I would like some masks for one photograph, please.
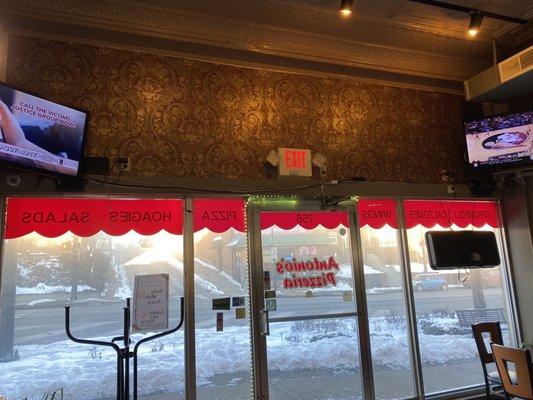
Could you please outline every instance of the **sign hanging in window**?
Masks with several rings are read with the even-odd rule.
[[[20,237],[35,231],[44,237],[58,237],[69,231],[78,236],[86,237],[91,236],[101,231],[113,236],[119,236],[127,233],[132,230],[143,235],[152,235],[164,230],[172,234],[181,235],[183,226],[182,200],[108,199],[52,198],[9,198],[7,202],[7,212],[5,238],[10,239]]]
[[[380,229],[384,226],[387,225],[393,228],[397,228],[398,224],[396,204],[396,201],[391,199],[360,199],[358,202],[358,214],[359,224],[361,227],[368,226],[375,229]]]
[[[290,230],[297,226],[307,229],[313,229],[320,225],[321,226],[328,229],[333,229],[343,225],[344,227],[348,227],[348,216],[346,212],[342,211],[303,211],[299,212],[262,212],[260,218],[261,229],[267,229],[273,226],[276,226],[285,230]]]
[[[241,199],[195,199],[193,203],[194,223],[194,230],[197,231],[207,227],[211,232],[221,233],[225,232],[232,227],[239,232],[245,232],[245,202]]]
[[[443,200],[408,200],[404,202],[405,222],[406,228],[410,228],[421,225],[427,228],[432,228],[437,225],[447,228],[453,225],[457,226],[461,228],[465,228],[471,225],[478,228],[488,225],[494,228],[500,227],[496,203],[491,201],[465,201]]]

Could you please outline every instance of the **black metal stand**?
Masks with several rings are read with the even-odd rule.
[[[133,357],[133,399],[137,400],[137,388],[138,350],[140,345],[148,341],[162,337],[178,331],[182,326],[184,319],[184,298],[180,297],[180,321],[176,327],[166,331],[150,336],[144,338],[138,341],[133,348],[133,351],[130,351],[131,340],[130,337],[130,298],[127,299],[127,305],[124,309],[124,332],[122,336],[116,336],[109,342],[77,338],[73,336],[70,330],[70,306],[65,307],[65,326],[67,337],[76,343],[110,347],[116,351],[117,355],[117,400],[129,400],[130,365],[129,360]],[[122,349],[116,342],[123,341],[123,345]]]

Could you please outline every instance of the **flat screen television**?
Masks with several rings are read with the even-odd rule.
[[[521,166],[533,164],[533,111],[498,116],[465,122],[464,126],[465,130],[469,163],[476,169],[497,169],[506,167]]]
[[[5,166],[20,169],[26,169],[52,175],[78,177],[80,165],[83,156],[88,116],[88,111],[56,103],[35,95],[0,82],[0,163]]]

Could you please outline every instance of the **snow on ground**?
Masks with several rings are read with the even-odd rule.
[[[199,275],[195,274],[194,277],[195,285],[211,293],[212,294],[224,294],[224,292],[220,291],[215,285],[208,281],[200,277]]]
[[[16,292],[17,295],[37,295],[57,293],[71,293],[71,286],[60,285],[56,285],[52,286],[42,283],[38,283],[35,287],[18,287],[17,285]],[[78,293],[90,291],[94,291],[95,289],[87,285],[78,285]]]
[[[10,398],[42,398],[43,393],[61,388],[65,389],[65,399],[87,400],[113,397],[115,392],[115,354],[113,350],[81,345],[65,340],[43,345],[25,345],[17,347],[20,357],[18,361],[0,364],[0,393]],[[359,368],[358,334],[355,319],[341,319],[270,323],[268,342],[269,369],[280,371],[310,370],[318,368]],[[223,372],[249,374],[250,352],[249,331],[241,326],[226,326],[223,332],[216,332],[214,327],[196,330],[197,377],[200,385],[210,385],[210,379]],[[184,386],[183,330],[167,337],[159,339],[158,346],[152,347],[149,342],[141,346],[139,362],[139,394],[182,391]],[[456,318],[426,316],[426,321],[434,328],[443,331],[438,334],[427,334],[421,329],[419,336],[423,364],[443,364],[477,358],[476,345],[470,333],[459,334],[443,333],[458,327]],[[395,317],[377,317],[370,320],[373,365],[393,369],[405,369],[410,367],[410,357],[404,319]],[[133,334],[133,341],[140,339],[142,334]]]
[[[164,252],[161,252],[160,249],[150,249],[136,257],[124,263],[125,266],[147,266],[158,263],[166,263],[179,271],[183,271],[183,266],[182,262],[172,255]]]
[[[38,300],[30,301],[28,304],[28,306],[33,306],[38,304],[51,303],[58,301],[54,299],[40,299]]]
[[[371,289],[367,289],[366,292],[368,295],[369,293],[371,294],[389,292],[395,292],[402,291],[402,287],[390,286],[392,287],[376,287]]]
[[[128,281],[127,275],[125,271],[125,267],[136,265],[151,265],[157,263],[166,263],[180,272],[183,273],[183,263],[175,257],[171,255],[162,253],[156,249],[151,249],[121,265],[115,267],[119,283],[118,287],[115,291],[114,297],[124,299],[132,297],[132,289]],[[217,286],[195,273],[194,278],[196,286],[214,295],[224,294]]]
[[[198,258],[194,258],[194,261],[199,264],[213,271],[218,273],[223,277],[229,281],[234,285],[237,287],[242,290],[243,289],[241,283],[240,283],[233,277],[217,267],[202,260]]]
[[[310,290],[313,292],[328,292],[333,291],[331,292],[338,291],[352,291],[353,289],[351,285],[347,282],[343,281],[337,281],[337,282],[336,286],[329,286],[316,288],[308,289],[299,289],[299,292],[304,292],[308,290]]]
[[[240,289],[242,290],[243,289],[241,284],[230,275],[228,274],[224,271],[223,271],[219,274],[228,280],[234,285]]]
[[[106,302],[106,300],[101,298],[91,297],[92,298],[88,298],[80,300],[76,300],[76,303],[96,303],[94,302],[102,303]],[[30,305],[32,304],[30,303],[29,303]]]
[[[195,257],[194,260],[194,261],[203,266],[214,271],[219,272],[221,271],[215,266],[204,261],[200,259]]]

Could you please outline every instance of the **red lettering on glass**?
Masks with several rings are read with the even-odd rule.
[[[280,274],[286,275],[290,273],[290,277],[283,279],[283,287],[287,289],[296,288],[302,288],[325,287],[329,285],[335,286],[337,285],[336,274],[333,270],[339,271],[339,265],[333,256],[329,256],[328,260],[320,260],[316,257],[311,261],[298,261],[295,259],[288,261],[282,258],[276,264],[276,271]],[[298,273],[305,272],[307,273],[313,271],[319,271],[319,275],[309,276],[302,276]]]

